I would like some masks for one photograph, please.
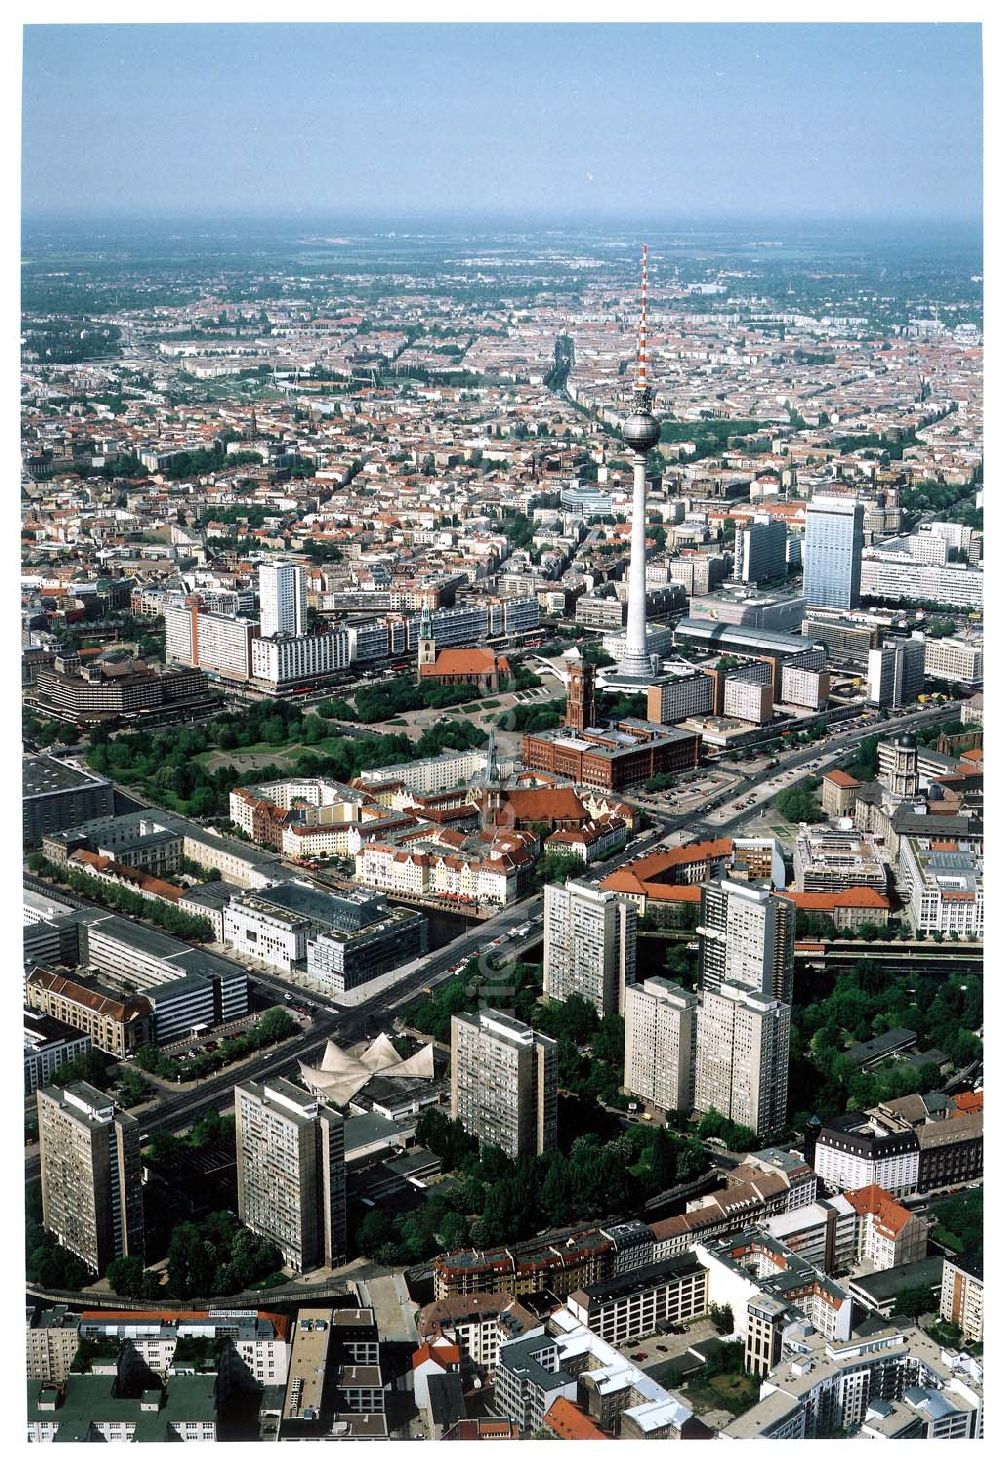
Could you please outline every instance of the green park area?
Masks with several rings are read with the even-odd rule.
[[[203,722],[157,731],[141,730],[112,736],[99,729],[93,733],[87,759],[93,769],[173,810],[198,817],[224,817],[228,815],[229,793],[235,786],[261,779],[279,778],[293,767],[297,775],[322,776],[345,783],[373,768],[481,746],[486,734],[470,722],[443,717],[414,738],[400,733],[354,731],[342,733],[324,712],[326,700],[315,714],[306,714],[298,704],[259,702]]]

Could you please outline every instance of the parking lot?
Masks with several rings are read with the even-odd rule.
[[[162,1047],[163,1053],[174,1059],[183,1060],[193,1058],[199,1054],[216,1052],[223,1040],[245,1032],[256,1024],[261,1015],[254,1013],[218,1026],[197,1035],[193,1034]],[[301,1002],[287,1002],[281,1005],[304,1031],[312,1021],[309,1011]]]
[[[717,1337],[716,1330],[707,1316],[697,1319],[679,1333],[656,1334],[642,1339],[625,1343],[622,1350],[630,1361],[645,1369],[652,1369],[663,1363],[685,1354],[692,1345]]]

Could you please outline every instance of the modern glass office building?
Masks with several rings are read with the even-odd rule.
[[[808,504],[806,519],[804,566],[804,584],[807,606],[844,609],[854,608],[859,603],[863,543],[864,504],[852,497],[817,496]]]

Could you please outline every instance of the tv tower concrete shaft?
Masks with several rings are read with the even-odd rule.
[[[653,667],[647,645],[646,618],[646,455],[660,440],[660,425],[652,413],[652,393],[648,385],[647,368],[648,247],[644,243],[642,257],[641,304],[635,392],[632,411],[623,424],[623,437],[633,452],[633,490],[625,653],[620,666],[620,678],[648,681],[653,676]]]

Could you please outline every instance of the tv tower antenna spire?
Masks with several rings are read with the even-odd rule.
[[[641,303],[637,357],[636,388],[637,404],[642,406],[644,413],[650,410],[652,401],[647,378],[647,334],[648,312],[648,245],[643,243],[641,277]]]
[[[648,302],[648,246],[644,244],[642,252],[641,297],[635,392],[631,412],[623,423],[622,437],[633,453],[633,491],[628,604],[624,655],[620,664],[619,678],[637,683],[648,682],[656,676],[647,645],[646,623],[646,456],[660,440],[660,424],[652,413],[653,395],[648,383],[647,366]]]

